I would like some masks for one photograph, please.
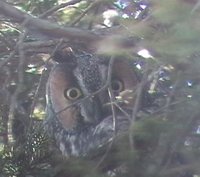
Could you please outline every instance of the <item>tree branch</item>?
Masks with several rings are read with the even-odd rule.
[[[62,8],[64,8],[68,6],[76,4],[82,1],[80,0],[72,0],[61,4],[57,6],[55,6],[47,11],[41,15],[40,14],[40,18],[44,18],[48,16]]]
[[[73,40],[77,39],[80,40],[88,40],[92,42],[97,40],[100,39],[100,36],[87,30],[83,30],[71,27],[67,27],[65,28],[56,24],[53,24],[47,21],[42,19],[36,18],[22,11],[21,11],[5,2],[1,1],[0,2],[0,13],[8,18],[13,19],[18,23],[22,23],[26,18],[28,22],[25,26],[29,31],[36,33],[40,33],[47,36],[57,38],[65,38]]]

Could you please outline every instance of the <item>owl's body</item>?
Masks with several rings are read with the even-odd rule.
[[[75,155],[76,156],[88,154],[91,150],[104,145],[113,139],[114,135],[125,131],[128,129],[129,121],[128,117],[123,114],[118,108],[115,108],[117,113],[115,117],[113,117],[108,89],[102,89],[106,82],[108,73],[108,62],[102,62],[97,56],[84,53],[74,57],[74,60],[67,58],[66,61],[62,58],[66,55],[60,55],[62,62],[55,65],[50,74],[47,86],[47,118],[45,122],[46,129],[47,129],[51,136],[53,136],[62,153],[67,156]],[[119,59],[114,62],[112,70],[111,82],[110,85],[113,90],[114,97],[119,96],[121,92],[128,90],[134,90],[137,83],[137,79],[133,70],[129,65],[129,61]],[[120,106],[123,111],[129,111],[133,109],[133,104],[120,103]],[[114,122],[117,122],[118,127],[114,127]],[[92,94],[98,92],[97,94]]]

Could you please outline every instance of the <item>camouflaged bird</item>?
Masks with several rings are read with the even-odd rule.
[[[45,121],[45,127],[48,132],[55,140],[63,155],[68,156],[80,156],[87,155],[91,150],[96,149],[110,142],[116,134],[119,134],[127,130],[130,124],[129,119],[130,117],[124,115],[123,111],[131,112],[133,105],[123,101],[119,103],[122,111],[115,107],[117,115],[114,118],[111,107],[111,100],[107,89],[102,89],[106,82],[108,73],[108,67],[109,59],[105,61],[94,54],[90,54],[82,51],[75,54],[68,54],[64,49],[55,55],[54,60],[57,61],[50,73],[47,85],[47,117]],[[110,86],[115,99],[123,92],[127,90],[134,90],[138,82],[133,69],[129,64],[129,61],[122,58],[120,59],[116,59],[112,67],[112,73]],[[113,123],[117,121],[117,126]],[[94,93],[98,91],[95,95]]]

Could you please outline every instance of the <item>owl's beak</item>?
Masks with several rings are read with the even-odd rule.
[[[94,96],[94,97],[86,99],[85,101],[84,99],[80,105],[80,109],[81,115],[83,118],[85,122],[94,123],[95,123],[99,122],[102,118],[102,108],[101,103],[98,97],[96,96]]]

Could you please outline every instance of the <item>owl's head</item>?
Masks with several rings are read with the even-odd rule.
[[[95,55],[89,54],[85,52],[80,52],[77,54],[64,50],[58,52],[53,59],[57,62],[50,73],[47,85],[47,112],[46,127],[50,130],[63,154],[68,155],[80,155],[87,154],[92,149],[101,146],[111,140],[114,135],[114,132],[120,132],[128,128],[129,121],[128,116],[134,105],[134,94],[138,81],[130,60],[122,58],[115,59],[110,69],[109,67],[110,61],[109,59],[102,59]],[[113,121],[119,121],[118,127],[114,130]],[[117,115],[113,116],[113,107]],[[120,125],[121,122],[124,125]]]

